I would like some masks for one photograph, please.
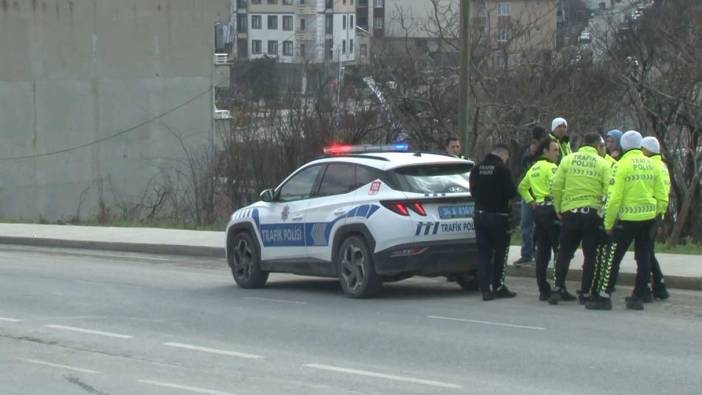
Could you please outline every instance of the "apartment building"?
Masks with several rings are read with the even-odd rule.
[[[304,63],[351,62],[355,60],[358,49],[356,34],[356,0],[232,0],[231,21],[234,37],[233,56],[239,59],[255,59],[265,57],[272,57],[277,59],[279,63],[297,64]]]

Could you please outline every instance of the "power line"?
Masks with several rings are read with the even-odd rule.
[[[79,145],[54,151],[37,154],[15,156],[9,157],[0,157],[0,161],[18,160],[38,158],[52,156],[92,146],[129,133],[160,119],[188,105],[201,97],[210,93],[219,83],[210,86],[207,90],[192,97],[183,103],[129,128],[120,131],[108,136]]]

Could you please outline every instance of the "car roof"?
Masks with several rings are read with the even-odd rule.
[[[371,152],[349,155],[342,155],[330,156],[318,159],[309,163],[343,162],[360,164],[371,167],[383,170],[389,170],[401,167],[428,164],[426,165],[441,164],[451,164],[468,163],[473,164],[473,161],[456,158],[448,155],[427,153],[397,152]]]

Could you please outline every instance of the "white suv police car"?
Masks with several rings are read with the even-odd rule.
[[[325,150],[327,156],[305,164],[290,175],[276,188],[263,191],[260,195],[262,200],[234,212],[227,227],[226,248],[228,261],[235,281],[241,288],[256,288],[264,286],[271,271],[339,278],[343,291],[351,297],[366,297],[377,293],[384,281],[396,281],[416,275],[446,276],[466,289],[477,289],[477,252],[473,221],[473,206],[468,181],[473,162],[444,155],[403,152],[386,152],[388,148],[407,150],[406,145],[385,146],[335,146]]]

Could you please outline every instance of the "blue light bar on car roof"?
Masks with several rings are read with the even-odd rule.
[[[324,148],[324,154],[329,155],[337,155],[372,152],[407,152],[409,149],[409,144],[392,144],[382,145],[374,144],[352,145],[341,145],[337,144]]]

